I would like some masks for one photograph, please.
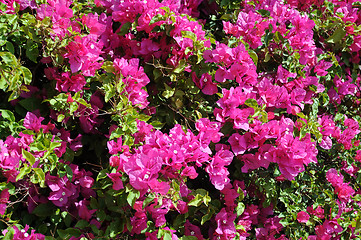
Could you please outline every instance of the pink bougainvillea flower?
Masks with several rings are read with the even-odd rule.
[[[131,219],[130,218],[133,227],[131,233],[132,234],[140,234],[142,230],[146,229],[147,227],[147,216],[145,212],[143,211],[137,211]]]
[[[202,235],[199,227],[195,225],[194,225],[187,219],[185,224],[184,227],[185,233],[184,231],[185,236],[194,236],[199,240],[200,240],[204,239],[203,235]]]
[[[123,183],[120,177],[122,176],[121,173],[117,172],[115,173],[110,173],[108,174],[107,172],[107,176],[112,180],[113,184],[112,188],[115,190],[119,190],[124,188]]]
[[[197,87],[201,89],[204,94],[208,95],[212,95],[218,92],[217,83],[213,82],[212,80],[212,76],[207,73],[203,74],[200,79],[193,73],[192,76],[193,81],[196,85]]]
[[[306,223],[309,219],[310,217],[308,213],[304,211],[300,211],[299,213],[298,211],[297,217],[297,221],[301,223]]]
[[[7,205],[9,198],[10,195],[8,189],[3,189],[5,190],[1,191],[0,198],[0,215],[4,215],[6,210]]]
[[[32,130],[36,132],[39,132],[42,126],[41,122],[45,119],[42,117],[37,117],[34,113],[28,112],[25,117],[24,120],[24,127],[30,130]]]
[[[28,224],[27,226],[26,224],[24,228],[20,230],[17,226],[13,225],[15,226],[12,227],[14,231],[12,238],[12,240],[44,240],[45,238],[45,236],[43,234],[35,233],[35,230],[31,230],[30,235],[28,232],[29,228]],[[5,236],[8,231],[7,229],[6,229],[2,231],[3,235]]]
[[[236,220],[237,215],[232,212],[227,212],[225,208],[222,208],[220,212],[217,214],[215,219],[217,223],[217,228],[215,231],[215,232],[217,235],[222,237],[222,239],[232,239],[236,234],[236,229],[234,223],[235,218]]]
[[[78,214],[80,218],[86,220],[86,221],[90,221],[91,218],[93,213],[96,212],[96,209],[89,210],[87,207],[88,204],[89,206],[89,201],[83,200],[82,199],[79,203],[75,202],[75,206],[76,206],[78,210]]]

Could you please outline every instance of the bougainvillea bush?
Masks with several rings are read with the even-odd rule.
[[[361,227],[361,148],[360,144],[361,102],[361,2],[330,0],[241,0],[167,0],[163,1],[153,0],[0,0],[0,230],[1,239],[82,239],[181,239],[185,240],[208,239],[323,239],[359,239]]]

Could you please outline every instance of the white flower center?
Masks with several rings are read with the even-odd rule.
[[[61,135],[61,133],[59,132],[56,134],[59,138]]]
[[[149,175],[147,174],[145,174],[144,178],[147,179],[149,178]]]
[[[65,196],[67,194],[64,192],[62,192],[62,196]]]
[[[191,235],[194,235],[194,231],[191,231]]]
[[[59,201],[62,202],[63,200],[63,198],[60,198]]]
[[[26,233],[25,232],[24,237],[28,237],[29,235],[30,234]]]
[[[176,154],[179,152],[176,150],[174,150],[173,153]]]
[[[223,223],[226,224],[228,222],[225,220],[223,220]]]

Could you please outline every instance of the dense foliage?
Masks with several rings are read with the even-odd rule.
[[[357,239],[361,228],[361,148],[360,143],[361,103],[361,1],[319,0],[244,0],[240,1],[220,0],[123,0],[0,0],[0,233],[2,239],[181,239],[185,240],[208,239]]]

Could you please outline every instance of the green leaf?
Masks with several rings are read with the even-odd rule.
[[[99,218],[99,221],[104,221],[105,220],[107,216],[105,212],[102,210],[98,210],[96,214],[97,218]]]
[[[166,17],[160,14],[158,14],[152,18],[149,24],[150,25],[154,24],[155,23],[166,19]]]
[[[173,72],[178,74],[179,73],[183,72],[186,66],[186,62],[187,63],[185,59],[181,59],[179,62],[178,66],[173,70]]]
[[[10,228],[3,238],[3,240],[13,240],[14,238],[15,229],[14,228]]]
[[[253,61],[256,66],[257,66],[258,60],[258,56],[256,52],[252,50],[248,50],[248,52]]]
[[[9,110],[5,110],[1,109],[0,111],[1,113],[1,117],[3,117],[3,118],[8,120],[12,122],[15,122],[15,118],[14,114],[10,111]]]
[[[6,44],[6,49],[13,54],[14,54],[14,46],[11,42],[7,41]]]
[[[68,239],[72,237],[76,237],[76,238],[80,236],[81,235],[81,231],[79,229],[71,228],[67,228],[66,230],[58,229],[57,231],[59,235],[60,238],[63,239]]]
[[[203,197],[203,202],[207,207],[210,201],[211,201],[211,197],[207,195]]]
[[[115,69],[113,65],[113,62],[109,61],[105,61],[102,66],[101,68],[105,70],[107,73],[111,73],[115,72]]]
[[[204,215],[201,220],[201,225],[203,225],[203,224],[211,219],[215,212],[214,208],[208,208],[207,214]]]
[[[34,165],[35,161],[35,157],[29,152],[24,149],[22,149],[22,154],[25,159],[30,163],[30,166]]]
[[[188,206],[192,206],[199,207],[203,202],[203,196],[202,196],[198,194],[197,194],[195,198],[191,200],[188,204]]]
[[[181,240],[195,240],[199,239],[195,236],[184,236],[179,239]]]
[[[81,220],[76,223],[75,228],[78,228],[83,229],[89,226],[89,223],[85,220]]]
[[[38,177],[40,181],[39,180],[40,184],[40,187],[44,188],[45,186],[45,174],[43,170],[44,169],[38,168],[33,168],[33,170]]]
[[[154,128],[159,130],[162,129],[165,124],[166,123],[163,123],[159,121],[154,121],[150,123]]]
[[[265,61],[267,63],[271,58],[271,57],[268,51],[267,51],[265,55],[264,63]]]
[[[0,52],[0,56],[3,60],[5,63],[6,64],[10,66],[15,67],[19,66],[19,63],[17,59],[12,53],[8,52]]]
[[[24,108],[28,111],[33,111],[41,108],[41,100],[31,97],[33,98],[28,98],[20,100],[18,103]],[[21,87],[25,87],[24,85]]]
[[[245,105],[246,105],[255,109],[255,110],[260,108],[259,107],[259,106],[256,100],[251,98],[250,98],[245,101]]]
[[[299,138],[300,140],[305,137],[308,132],[309,132],[307,128],[307,126],[303,126],[301,129]]]
[[[270,11],[264,9],[260,9],[260,10],[255,11],[259,13],[263,16],[261,17],[269,17],[270,15]]]
[[[27,85],[30,85],[32,81],[32,75],[31,71],[27,68],[23,66],[21,66],[20,69],[22,73],[24,79],[24,83]]]
[[[239,193],[238,201],[242,201],[243,200],[245,196],[243,191],[242,188],[239,187],[237,190],[238,195]]]
[[[31,213],[33,214],[37,215],[35,216],[44,217],[51,216],[53,214],[54,206],[52,203],[49,202],[44,204],[39,204],[39,205],[35,207],[34,211]]]
[[[72,182],[73,174],[73,172],[70,166],[69,165],[65,165],[66,174],[69,181]]]
[[[245,206],[243,202],[239,202],[236,208],[237,216],[237,217],[243,214],[244,210],[245,210]]]
[[[127,200],[127,201],[130,206],[133,206],[134,205],[136,200],[140,197],[140,192],[134,189],[133,189],[128,193]]]
[[[183,37],[188,38],[192,40],[194,41],[192,42],[196,42],[197,40],[197,35],[194,33],[190,31],[181,31]]]
[[[344,122],[345,116],[345,115],[341,113],[337,113],[334,118],[334,120],[335,122],[341,120],[343,122]]]
[[[16,99],[20,96],[19,92],[15,91],[13,91],[10,96],[9,95],[8,101],[12,101]]]
[[[128,33],[130,28],[131,28],[132,24],[133,23],[127,22],[123,24],[119,32],[118,31],[118,35],[123,36]]]
[[[39,53],[38,46],[36,43],[32,41],[28,41],[25,47],[26,49],[26,56],[32,61],[36,63],[37,63],[37,58],[39,57]]]
[[[50,145],[50,149],[48,150],[54,150],[56,148],[61,146],[62,145],[61,142],[51,142]]]
[[[78,108],[79,107],[77,103],[75,102],[71,102],[70,104],[70,108],[69,109],[71,114],[73,114]]]
[[[30,167],[26,164],[24,164],[24,165],[20,170],[19,174],[17,175],[16,180],[17,181],[23,178],[23,177],[31,172],[31,167]]]
[[[175,91],[175,89],[168,86],[168,84],[164,83],[165,89],[165,90],[162,94],[162,96],[168,99],[169,98],[173,96]]]
[[[307,115],[306,117],[302,112],[298,112],[300,113],[297,113],[297,116],[301,117],[299,118],[307,119]]]
[[[116,94],[114,86],[111,84],[104,84],[103,86],[105,94],[105,102],[108,102],[114,95],[115,97],[115,92]]]
[[[316,98],[314,98],[313,101],[314,101],[312,105],[312,117],[317,118],[318,108],[319,104],[319,100]]]
[[[345,31],[344,26],[340,25],[339,25],[337,29],[335,31],[326,41],[326,42],[331,43],[337,43],[343,39],[346,35],[346,29]]]
[[[57,118],[57,122],[62,122],[64,120],[65,116],[64,114],[59,114]]]

